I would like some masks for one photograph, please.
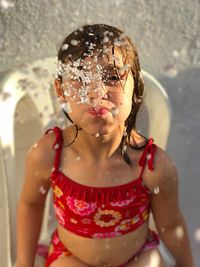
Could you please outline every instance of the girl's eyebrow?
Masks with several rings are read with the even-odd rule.
[[[120,67],[115,68],[117,67],[111,63],[110,63],[106,65],[105,64],[103,68],[107,70],[111,70],[109,71],[115,70],[120,71]]]
[[[126,68],[123,72],[119,72],[121,71],[121,68],[113,65],[114,64],[109,63],[111,64],[105,65],[104,69],[108,72],[116,71],[118,73],[119,77],[123,79],[125,77],[127,77],[125,76],[129,73],[129,69],[127,72]]]
[[[114,71],[117,69],[113,66],[106,65],[108,66],[104,66],[103,69],[104,71],[109,72]]]

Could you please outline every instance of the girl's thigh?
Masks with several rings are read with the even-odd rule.
[[[70,256],[65,256],[61,257],[57,259],[53,262],[51,263],[49,267],[90,267],[90,266],[82,262],[78,259],[76,257]]]
[[[141,254],[135,258],[130,262],[128,263],[126,267],[167,267],[167,266],[161,256],[158,250],[159,249],[152,249],[147,251],[141,252]]]

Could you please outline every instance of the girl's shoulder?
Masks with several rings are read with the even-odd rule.
[[[156,170],[160,172],[165,172],[175,168],[175,163],[170,155],[163,149],[159,146],[157,145],[155,141],[153,141],[152,144],[153,145],[156,147],[154,154],[153,163],[154,161],[154,170]],[[139,152],[140,150],[140,154],[142,154],[146,148],[146,147],[148,144],[149,139],[141,135],[135,131],[132,134],[132,141],[131,145],[134,145],[136,149],[137,147]]]
[[[174,181],[176,183],[178,179],[178,175],[176,165],[172,158],[167,152],[157,145],[156,146],[156,151],[154,157],[153,163],[154,167],[153,171],[149,171],[148,174],[149,174],[146,178],[146,183],[150,189],[167,187],[166,186],[167,184],[169,188],[170,187],[174,185]]]
[[[176,165],[174,161],[167,151],[166,151],[157,145],[156,145],[155,162],[155,167],[161,172],[159,173],[164,173],[169,172],[176,169]]]
[[[152,142],[152,145],[154,145],[154,150],[150,149],[150,152],[154,151],[152,155],[150,156],[153,156],[152,162],[153,160],[153,166],[151,171],[148,167],[147,160],[146,161],[146,166],[143,173],[143,180],[147,187],[152,190],[153,189],[157,187],[161,187],[166,186],[166,182],[169,186],[173,186],[174,182],[177,182],[178,178],[177,169],[176,170],[176,165],[171,156],[163,149],[156,144],[156,142]],[[148,139],[141,135],[136,131],[132,131],[132,145],[133,145],[135,149],[130,149],[130,155],[133,160],[136,159],[138,163],[146,149],[148,143]]]
[[[37,171],[43,173],[44,178],[47,179],[51,173],[54,165],[55,150],[53,150],[53,144],[55,140],[55,136],[53,132],[49,132],[48,134],[44,135],[37,139],[35,143],[31,146],[27,154],[27,161],[30,162],[29,165],[34,165],[34,169],[37,168]]]

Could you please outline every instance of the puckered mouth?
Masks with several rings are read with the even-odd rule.
[[[111,110],[106,107],[101,106],[97,109],[93,108],[88,109],[88,113],[92,114],[93,115],[100,116],[105,114]]]

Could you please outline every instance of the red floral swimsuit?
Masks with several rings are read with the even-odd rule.
[[[135,230],[136,229],[149,219],[150,205],[150,199],[151,191],[142,183],[142,175],[147,160],[150,171],[153,170],[153,160],[156,149],[156,145],[152,143],[154,141],[151,137],[139,161],[139,165],[142,167],[140,176],[128,183],[116,186],[108,187],[93,187],[80,184],[74,181],[65,175],[59,170],[60,156],[61,156],[63,140],[62,135],[62,130],[56,126],[53,129],[49,129],[45,134],[52,130],[53,130],[56,136],[56,139],[53,145],[53,149],[55,150],[55,162],[53,171],[50,178],[50,181],[53,192],[53,203],[56,216],[60,225],[61,225],[68,230],[80,236],[92,238],[109,238],[122,235]],[[158,245],[159,240],[156,234],[149,229],[149,239]],[[54,253],[56,243],[54,244],[54,251],[51,247],[49,255]],[[54,241],[59,238],[56,231],[54,234]],[[65,249],[68,252],[61,255],[67,255],[70,253],[62,246],[62,253]],[[46,266],[49,266],[48,258]]]

